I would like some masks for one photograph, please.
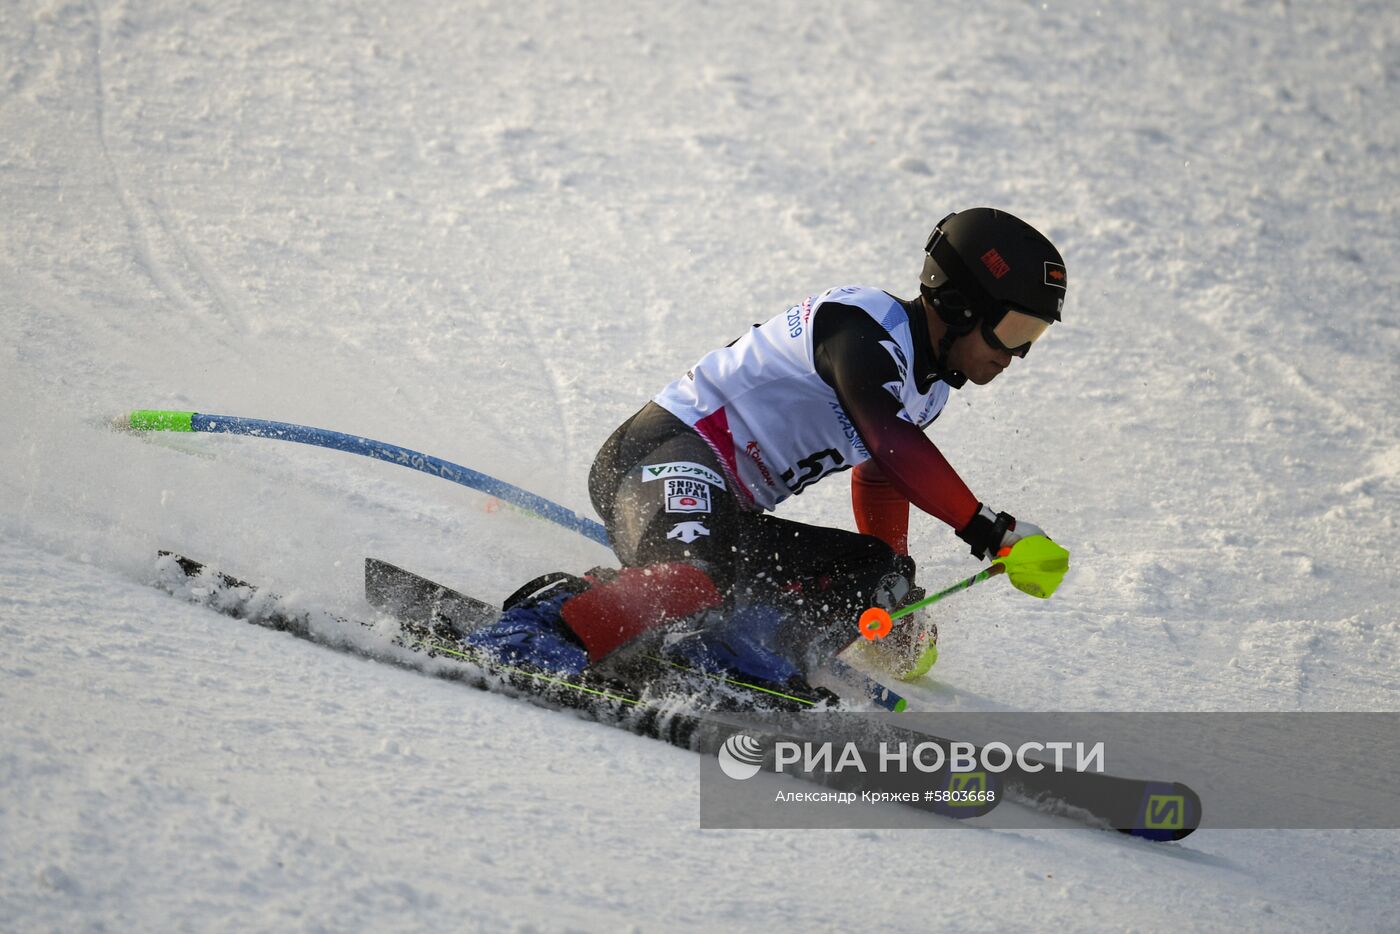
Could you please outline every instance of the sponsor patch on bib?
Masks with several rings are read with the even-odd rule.
[[[671,478],[684,478],[701,481],[725,490],[726,486],[722,475],[703,465],[692,462],[672,462],[662,464],[646,465],[642,467],[642,482]]]

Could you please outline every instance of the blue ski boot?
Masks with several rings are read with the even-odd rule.
[[[578,593],[578,587],[569,583],[559,583],[536,595],[523,599],[512,598],[506,601],[506,610],[498,621],[468,633],[462,640],[463,644],[483,651],[502,662],[525,665],[538,669],[577,676],[589,665],[586,650],[564,623],[561,616],[561,606]]]
[[[717,614],[706,614],[704,628],[681,634],[666,644],[664,651],[667,656],[699,670],[731,676],[737,679],[775,687],[801,681],[801,670],[782,648],[781,634],[789,621],[788,613],[776,607],[759,603],[739,607],[726,617],[710,622]]]

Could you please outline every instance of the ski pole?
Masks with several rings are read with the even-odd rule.
[[[948,596],[969,588],[980,582],[1005,572],[1004,565],[994,564],[989,567],[968,578],[923,599],[894,611],[888,611],[879,607],[872,607],[866,610],[860,618],[859,625],[861,635],[868,640],[875,641],[883,638],[891,631],[894,620],[910,614],[933,604]]]
[[[832,658],[826,665],[827,670],[835,677],[849,686],[860,690],[872,702],[888,711],[901,712],[907,708],[907,700],[890,688],[838,658]]]
[[[162,410],[136,410],[113,420],[113,428],[125,431],[201,432],[243,435],[289,441],[357,454],[411,468],[472,488],[529,511],[607,547],[609,540],[604,527],[596,521],[580,516],[566,507],[494,477],[436,457],[384,442],[314,427],[248,418]]]
[[[882,639],[891,631],[893,620],[912,613],[991,577],[1005,573],[1017,589],[1032,596],[1047,598],[1055,592],[1069,567],[1069,552],[1044,535],[1031,535],[1018,541],[1014,546],[999,553],[991,566],[964,580],[928,597],[892,612],[879,607],[871,607],[862,614],[858,625],[862,636],[871,641]]]

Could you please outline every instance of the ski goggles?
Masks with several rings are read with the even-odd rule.
[[[1052,322],[1007,305],[997,305],[988,298],[980,307],[972,303],[965,294],[951,287],[945,287],[942,301],[956,313],[961,312],[978,317],[983,338],[993,348],[1024,358],[1028,352],[1031,344],[1045,332]]]
[[[999,316],[984,314],[981,320],[983,336],[990,345],[999,350],[1024,358],[1028,352],[1032,343],[1047,330],[1051,322],[1012,308],[1003,308]]]

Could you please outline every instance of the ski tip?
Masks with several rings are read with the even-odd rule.
[[[1152,782],[1145,787],[1134,828],[1119,828],[1124,833],[1155,842],[1168,842],[1181,840],[1195,831],[1200,824],[1202,815],[1202,805],[1199,797],[1193,789],[1182,783],[1162,783]]]

